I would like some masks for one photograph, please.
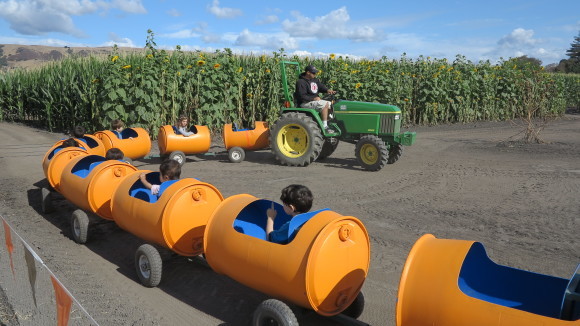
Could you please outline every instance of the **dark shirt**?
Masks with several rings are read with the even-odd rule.
[[[296,83],[296,90],[294,95],[295,105],[299,108],[301,104],[313,101],[317,97],[319,92],[326,93],[329,89],[316,78],[308,80],[305,75],[305,73],[301,73],[300,77]]]

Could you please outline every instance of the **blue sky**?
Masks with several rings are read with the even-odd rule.
[[[283,47],[290,54],[313,56],[325,56],[331,53],[357,58],[379,58],[383,56],[397,59],[404,53],[413,59],[420,55],[452,59],[459,53],[473,61],[514,57],[526,55],[542,60],[543,64],[556,63],[568,57],[564,54],[580,31],[580,0],[526,1],[515,0],[461,1],[442,0],[436,1],[363,1],[277,1],[189,0],[0,0],[0,44],[28,44],[58,46],[118,46],[144,47],[148,29],[154,30],[157,47],[171,49],[180,44],[184,50],[214,51],[218,49],[231,48],[237,53],[270,53]]]

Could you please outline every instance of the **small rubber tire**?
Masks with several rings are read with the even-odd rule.
[[[236,146],[237,147],[233,147],[228,150],[228,159],[233,163],[239,163],[245,160],[245,152],[243,148]]]
[[[291,308],[282,301],[275,299],[269,299],[262,302],[256,309],[253,315],[252,325],[255,326],[275,325],[282,326],[297,326],[299,325],[296,317]]]
[[[355,155],[358,161],[365,170],[370,171],[377,171],[381,169],[386,165],[388,158],[388,150],[384,141],[376,135],[363,135],[357,142],[355,148]]]
[[[41,188],[41,211],[46,214],[46,213],[50,213],[54,211],[54,208],[52,204],[52,195],[51,191],[47,188]]]
[[[80,209],[76,209],[71,216],[70,224],[72,236],[74,241],[80,244],[84,244],[87,242],[88,236],[89,220],[88,216],[84,211]]]
[[[173,151],[169,156],[168,158],[176,161],[182,166],[185,164],[186,158],[184,152],[180,151]]]
[[[364,310],[365,302],[364,296],[362,292],[359,292],[356,298],[355,299],[342,313],[343,314],[354,319],[356,319],[361,316]]]
[[[133,160],[131,158],[124,156],[122,160],[124,162],[130,165],[133,165]]]
[[[149,244],[142,244],[137,250],[135,256],[135,265],[137,274],[141,282],[144,286],[152,288],[158,286],[161,280],[162,274],[162,259],[157,249]]]

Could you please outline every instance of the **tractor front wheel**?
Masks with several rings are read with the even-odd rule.
[[[292,166],[306,166],[316,160],[320,154],[323,146],[323,138],[319,127],[312,118],[303,113],[294,112],[290,112],[282,115],[278,121],[272,126],[270,142],[273,154],[282,164]]]
[[[392,164],[396,162],[401,156],[403,151],[403,146],[400,144],[390,144],[389,149],[389,151],[388,164]]]
[[[365,170],[372,171],[378,171],[386,165],[388,158],[388,150],[384,141],[380,138],[374,135],[364,135],[358,141],[355,148],[355,154],[358,161]]]
[[[326,158],[330,156],[336,149],[339,143],[339,139],[334,137],[330,137],[325,139],[324,142],[321,152],[317,160],[321,160]]]

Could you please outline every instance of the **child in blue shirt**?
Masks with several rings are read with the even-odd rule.
[[[286,187],[282,190],[280,199],[283,204],[284,212],[293,217],[299,214],[308,212],[311,209],[313,201],[313,196],[311,191],[306,186],[294,184]],[[288,229],[291,221],[289,221],[282,225],[279,229],[275,230],[273,229],[275,220],[277,213],[272,203],[272,207],[267,210],[266,236],[269,241],[283,244],[288,243]]]

